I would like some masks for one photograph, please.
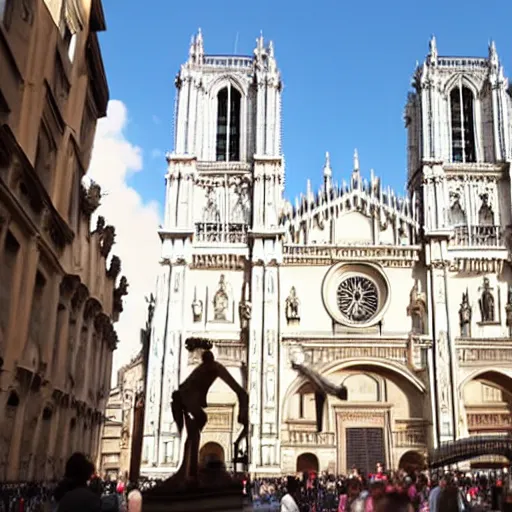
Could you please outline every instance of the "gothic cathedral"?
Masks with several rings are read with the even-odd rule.
[[[183,447],[170,411],[171,394],[199,362],[203,349],[211,347],[215,356],[250,393],[250,471],[261,476],[313,469],[344,473],[354,466],[371,472],[379,461],[389,468],[422,464],[427,450],[444,441],[488,433],[507,433],[512,427],[512,310],[510,161],[512,157],[512,98],[493,42],[486,58],[442,57],[433,38],[425,62],[416,69],[404,116],[408,138],[408,197],[399,197],[372,174],[369,181],[361,178],[357,154],[348,183],[335,184],[327,154],[322,188],[316,193],[310,187],[293,206],[284,199],[285,172],[281,143],[281,80],[272,45],[259,38],[252,57],[205,55],[201,32],[191,42],[189,57],[176,78],[177,95],[174,151],[167,156],[165,222],[160,231],[162,253],[151,336],[142,474],[168,476],[178,467]],[[236,396],[221,382],[214,384],[208,398],[208,422],[202,434],[201,462],[212,456],[231,464],[234,440],[239,432]],[[327,398],[323,432],[316,432],[314,391],[292,368],[292,361],[301,361],[334,383],[348,388],[348,401]]]

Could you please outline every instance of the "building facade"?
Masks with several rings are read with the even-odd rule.
[[[171,393],[199,362],[201,349],[210,344],[215,355],[248,390],[250,397],[250,471],[256,475],[286,473],[311,468],[345,474],[353,465],[371,472],[380,461],[390,468],[423,465],[426,451],[442,442],[467,436],[510,431],[512,394],[512,277],[510,269],[510,178],[512,101],[494,43],[486,58],[439,57],[434,38],[425,62],[415,70],[413,90],[407,98],[405,117],[408,140],[407,197],[400,197],[372,174],[363,180],[356,152],[349,180],[338,186],[327,154],[321,189],[315,193],[310,185],[293,206],[284,199],[284,163],[281,147],[281,80],[272,45],[259,38],[252,57],[206,55],[201,33],[191,43],[189,58],[176,77],[177,96],[174,151],[167,156],[165,224],[161,231],[162,255],[150,349],[142,473],[171,474],[179,464],[182,444],[170,411]],[[208,422],[203,433],[200,457],[209,455],[232,461],[232,444],[238,432],[235,395],[221,383],[214,384],[208,398]],[[333,382],[348,387],[348,401],[328,397],[323,432],[317,433],[312,389],[291,367],[293,361],[302,361]]]
[[[110,382],[112,355],[118,341],[113,325],[122,309],[122,297],[128,292],[126,279],[119,280],[120,260],[114,255],[107,267],[106,261],[114,243],[115,230],[100,217],[94,230],[90,230],[90,220],[101,199],[101,189],[94,183],[88,189],[81,184],[89,164],[97,119],[107,114],[108,90],[97,34],[106,28],[100,0],[39,0],[33,1],[3,0],[0,6],[0,296],[0,481],[45,480],[62,476],[65,460],[77,449],[96,457]]]
[[[134,434],[137,430],[138,412],[143,405],[145,375],[143,353],[141,352],[129,363],[118,370],[117,379],[117,385],[111,389],[105,412],[105,422],[102,433],[101,454],[98,466],[100,472],[110,478],[121,478],[129,480],[134,440]]]

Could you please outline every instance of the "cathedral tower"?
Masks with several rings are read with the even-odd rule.
[[[201,31],[191,41],[188,59],[176,76],[175,150],[167,155],[165,222],[159,233],[162,240],[161,272],[158,280],[148,382],[149,407],[146,417],[143,463],[168,473],[179,464],[180,443],[169,406],[172,392],[185,378],[195,363],[195,352],[190,350],[190,339],[213,338],[213,351],[241,382],[246,382],[252,394],[251,417],[254,453],[251,458],[258,466],[265,456],[270,465],[277,464],[277,380],[275,374],[278,365],[276,348],[267,346],[277,340],[277,263],[281,257],[282,234],[278,226],[282,202],[284,171],[281,149],[281,82],[272,42],[265,44],[263,37],[258,37],[253,56],[206,55]],[[261,379],[261,372],[267,372],[274,389],[264,391],[274,397],[265,411],[261,409],[264,400]],[[268,448],[264,448],[260,441],[265,422],[275,426],[265,438]],[[232,446],[234,432],[220,432],[225,446]],[[208,402],[224,403],[217,388]],[[219,406],[219,415],[227,414],[227,408]],[[230,461],[233,454],[225,453],[225,460]],[[229,417],[237,419],[232,410]]]
[[[494,42],[489,45],[487,58],[445,57],[438,54],[436,38],[430,40],[430,50],[425,62],[416,69],[413,81],[414,91],[409,95],[405,116],[408,133],[408,187],[421,222],[425,246],[425,261],[428,271],[430,328],[434,346],[434,364],[431,369],[433,411],[437,426],[437,443],[467,435],[462,389],[458,379],[458,344],[470,338],[486,338],[501,335],[501,325],[509,271],[503,266],[508,257],[505,228],[510,222],[511,99]],[[484,299],[487,292],[493,293],[492,312]],[[472,285],[466,290],[461,288],[462,276]],[[460,303],[459,311],[454,305]]]

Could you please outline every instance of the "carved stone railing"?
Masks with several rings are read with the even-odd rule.
[[[204,58],[203,65],[207,67],[220,67],[229,68],[248,69],[252,68],[253,62],[253,57],[233,56],[205,56]]]
[[[504,243],[501,232],[501,226],[486,225],[484,226],[477,225],[472,226],[458,226],[454,228],[454,234],[450,244],[451,246],[464,247],[502,247]]]
[[[488,67],[488,60],[484,58],[472,58],[450,57],[440,57],[437,59],[437,63],[439,66],[453,68],[465,68],[482,69]]]
[[[201,222],[196,224],[195,235],[195,239],[197,242],[218,243],[247,243],[248,224],[233,224],[215,223]]]
[[[506,412],[468,412],[467,419],[468,428],[473,431],[480,431],[493,430],[491,431],[501,430],[512,431],[512,417],[508,411]]]
[[[405,448],[424,447],[426,444],[426,433],[424,427],[416,427],[397,431],[393,431],[393,442],[395,447],[400,448]]]
[[[335,434],[331,432],[321,432],[302,430],[294,430],[290,431],[283,431],[282,444],[302,446],[334,446],[335,442]]]
[[[456,338],[456,352],[459,366],[467,366],[478,365],[488,363],[512,363],[512,341],[508,338],[472,338],[468,339],[462,338]]]

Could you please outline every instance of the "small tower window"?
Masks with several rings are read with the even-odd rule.
[[[240,92],[229,85],[220,91],[217,96],[218,107],[217,120],[216,161],[240,161],[240,118],[241,96]]]
[[[474,106],[473,93],[466,87],[456,87],[450,92],[451,115],[452,143],[452,162],[476,162],[475,151],[474,120],[473,104]]]

